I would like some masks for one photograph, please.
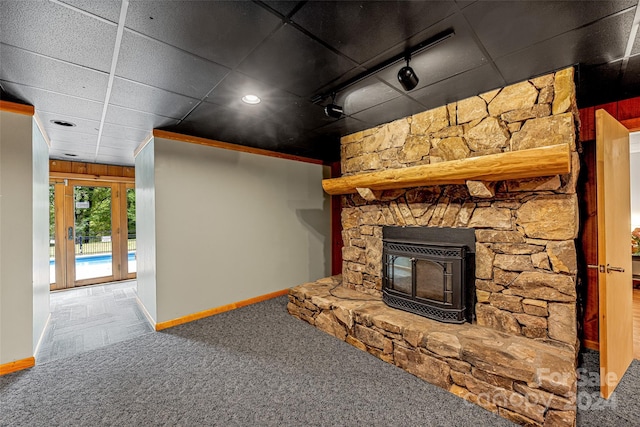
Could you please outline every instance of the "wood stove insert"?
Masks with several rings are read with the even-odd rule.
[[[383,301],[390,306],[436,320],[449,323],[458,323],[471,322],[473,318],[474,297],[475,243],[475,233],[473,229],[465,228],[427,227],[400,227],[384,226],[383,231]]]

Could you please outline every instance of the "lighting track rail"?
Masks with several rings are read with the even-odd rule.
[[[449,29],[435,35],[427,39],[413,47],[406,50],[399,54],[392,57],[352,78],[329,90],[320,94],[315,95],[311,98],[311,102],[317,104],[334,95],[359,82],[370,76],[375,74],[401,61],[405,61],[409,57],[413,56],[442,42],[455,35],[454,29]]]

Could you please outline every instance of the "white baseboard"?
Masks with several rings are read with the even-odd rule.
[[[141,310],[154,331],[155,331],[155,328],[156,324],[149,312],[148,312],[146,308],[137,295],[136,295],[135,299],[138,306]]]
[[[48,315],[45,325],[40,336],[36,345],[33,353],[35,358],[37,355],[45,335],[48,329],[51,318],[51,312],[49,312]]]

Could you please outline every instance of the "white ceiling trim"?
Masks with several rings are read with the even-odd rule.
[[[122,42],[125,21],[129,4],[129,0],[122,0],[117,32],[112,59],[107,90],[106,92],[97,140],[96,151],[95,150],[94,162],[96,162],[99,154],[100,145],[111,94],[120,50]]]

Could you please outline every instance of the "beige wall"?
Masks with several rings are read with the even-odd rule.
[[[45,191],[48,184],[48,151],[41,135],[33,135],[33,117],[0,110],[0,365],[33,356],[35,346],[43,331],[49,310],[48,289],[48,195]]]
[[[153,145],[145,148],[154,152],[153,162],[136,160],[136,177],[145,176],[148,172],[137,169],[143,163],[154,166],[156,285],[157,322],[163,322],[201,311],[280,290],[330,274],[330,219],[329,200],[322,191],[321,181],[327,170],[323,166],[220,149],[156,138]]]

